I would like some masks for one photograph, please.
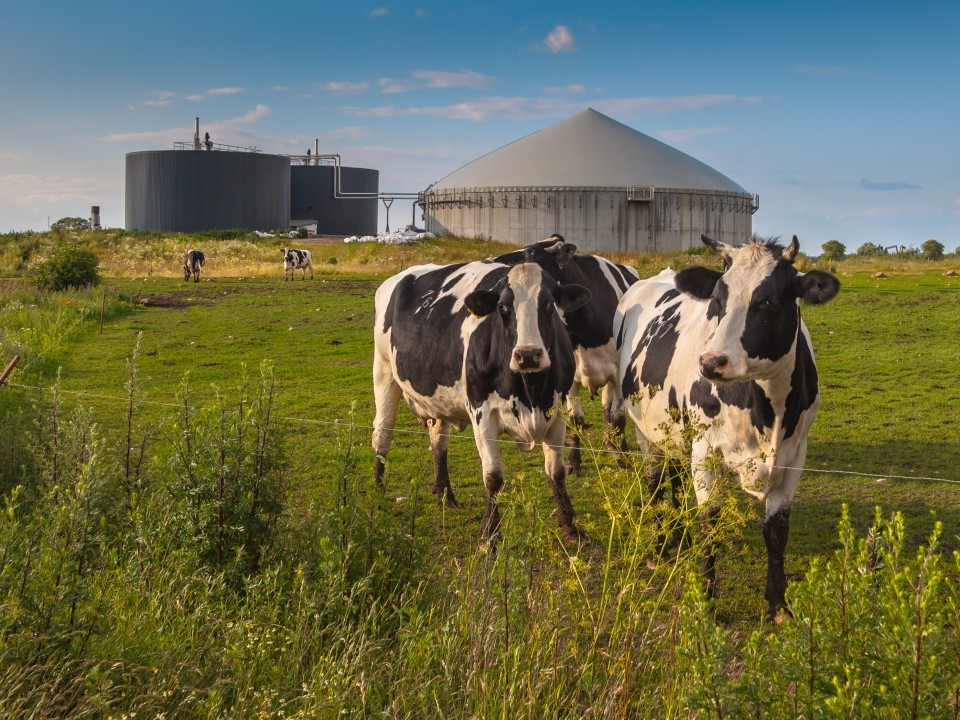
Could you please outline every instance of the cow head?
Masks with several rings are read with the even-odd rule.
[[[577,251],[577,246],[566,242],[560,234],[553,234],[546,240],[530,245],[524,249],[524,261],[537,263],[556,279],[559,278],[560,273]]]
[[[494,322],[500,323],[506,342],[511,346],[510,369],[516,372],[539,372],[551,367],[549,352],[558,334],[567,335],[557,308],[565,312],[570,312],[580,307],[590,299],[590,291],[581,285],[560,285],[534,263],[524,263],[511,268],[501,283],[493,290],[475,290],[465,297],[464,304],[472,314],[479,317],[494,316]]]
[[[814,304],[826,303],[837,294],[840,284],[835,276],[819,270],[801,273],[793,266],[800,245],[795,235],[787,248],[772,242],[753,241],[741,246],[730,246],[701,235],[702,242],[723,257],[725,268],[723,273],[701,267],[692,267],[677,273],[675,281],[678,289],[702,300],[708,300],[707,317],[717,322],[717,326],[699,358],[701,376],[717,383],[769,378],[774,375],[793,346],[800,326],[799,299]]]

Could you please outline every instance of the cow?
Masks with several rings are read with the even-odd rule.
[[[675,273],[670,269],[632,286],[620,301],[616,322],[620,360],[621,390],[643,454],[656,461],[651,479],[657,482],[663,472],[676,484],[678,463],[688,460],[702,523],[709,525],[719,509],[713,494],[716,470],[732,472],[747,493],[765,502],[763,534],[767,550],[766,596],[769,620],[776,620],[781,611],[788,612],[784,598],[787,583],[783,563],[789,528],[790,509],[805,461],[809,432],[819,405],[818,377],[809,333],[800,316],[800,299],[813,305],[827,302],[837,294],[841,283],[831,273],[815,270],[802,274],[793,265],[800,246],[795,235],[787,248],[772,241],[756,240],[734,247],[701,235],[702,242],[723,257],[724,272],[694,266]],[[714,594],[716,548],[708,547],[701,561],[709,594]]]
[[[617,348],[612,328],[618,302],[629,287],[640,279],[637,271],[629,266],[616,264],[600,256],[576,254],[577,246],[566,242],[560,234],[553,234],[548,239],[497,257],[493,261],[511,264],[522,262],[536,262],[557,282],[578,284],[588,288],[593,296],[590,302],[564,315],[564,321],[573,344],[576,357],[576,374],[567,402],[572,424],[575,430],[570,436],[567,469],[570,474],[579,475],[581,468],[580,435],[584,426],[584,413],[580,398],[580,388],[586,388],[593,397],[601,387],[608,450],[624,451],[626,418],[619,389]]]
[[[434,492],[442,503],[457,504],[448,480],[447,451],[450,429],[471,425],[480,456],[486,495],[486,510],[482,527],[484,540],[494,545],[499,536],[500,518],[495,498],[504,483],[504,469],[499,450],[499,436],[506,433],[526,452],[542,442],[546,473],[551,483],[563,536],[570,541],[581,539],[565,484],[566,472],[562,455],[566,423],[559,409],[571,387],[575,372],[574,352],[560,313],[573,311],[589,300],[590,291],[580,285],[560,285],[532,262],[513,265],[480,261],[446,266],[426,265],[412,267],[384,281],[375,294],[373,382],[376,408],[372,438],[376,481],[382,486],[386,457],[390,448],[400,399],[404,399],[414,414],[428,429],[434,461]]]
[[[195,282],[199,282],[200,273],[205,261],[205,257],[203,251],[196,249],[191,249],[186,254],[183,261],[183,269],[185,281],[189,281],[192,277]]]
[[[308,268],[311,273],[311,279],[313,279],[312,256],[310,250],[303,250],[284,248],[280,251],[283,253],[285,276],[285,280],[289,280],[293,279],[296,269],[301,269],[302,273],[302,280],[305,280],[305,273]]]

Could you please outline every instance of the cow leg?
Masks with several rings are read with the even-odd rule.
[[[563,533],[564,539],[570,542],[580,542],[588,540],[587,535],[576,526],[574,519],[574,511],[565,483],[567,470],[564,464],[562,451],[564,444],[564,437],[566,430],[566,425],[561,418],[556,418],[552,424],[546,435],[542,444],[545,461],[545,471],[550,481],[557,509],[559,523]]]
[[[581,383],[576,379],[568,394],[567,403],[573,429],[567,441],[568,452],[566,466],[566,472],[571,475],[579,476],[581,472],[581,435],[585,425],[584,418],[584,413],[580,399]]]
[[[780,486],[769,493],[766,499],[765,516],[763,527],[763,535],[767,549],[767,558],[768,562],[765,595],[768,605],[766,620],[776,621],[781,612],[790,615],[785,600],[785,593],[787,585],[784,563],[784,556],[789,534],[789,524],[790,510],[801,473],[798,469],[789,469],[784,471],[784,475]],[[792,468],[800,468],[804,466],[806,451],[806,442],[795,460],[791,464]]]
[[[655,460],[653,455],[646,458],[654,464],[646,470],[645,479],[650,495],[650,502],[653,512],[657,529],[655,545],[656,558],[663,557],[678,549],[683,539],[683,528],[675,516],[675,511],[679,506],[679,498],[682,491],[680,470],[676,462],[664,457]],[[664,510],[656,506],[668,498],[668,491],[671,510]],[[653,559],[650,564],[656,564]]]
[[[498,448],[499,428],[493,425],[485,412],[479,422],[475,420],[473,424],[474,435],[482,465],[483,477],[486,493],[486,509],[482,525],[482,538],[491,548],[495,548],[500,538],[500,514],[496,500],[496,496],[504,485],[504,466]]]
[[[622,395],[619,388],[619,383],[612,381],[602,389],[602,399],[604,411],[604,422],[607,430],[606,447],[610,451],[620,453],[626,453],[629,449],[626,437],[626,415]],[[625,462],[625,458],[621,454],[618,461],[622,466]]]
[[[693,481],[699,512],[700,549],[701,557],[700,566],[708,597],[713,598],[715,594],[717,545],[714,530],[720,507],[714,495],[715,478],[713,472],[705,468],[705,463],[711,452],[709,445],[701,439],[693,443],[691,462],[693,470]]]
[[[437,497],[439,503],[456,507],[460,505],[454,495],[450,484],[448,468],[448,456],[447,452],[451,423],[436,419],[430,419],[428,423],[431,449],[434,461],[434,479],[433,492]]]
[[[311,280],[314,279],[314,274],[312,266],[312,264],[308,266],[311,272]]]
[[[383,487],[383,477],[385,470],[385,460],[391,445],[402,390],[395,380],[388,360],[383,358],[375,350],[373,365],[373,378],[376,413],[373,426],[372,447],[375,458],[375,480],[379,486]]]

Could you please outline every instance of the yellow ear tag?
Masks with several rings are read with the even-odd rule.
[[[481,317],[481,316],[472,310],[472,308],[465,306],[469,313],[475,317]]]

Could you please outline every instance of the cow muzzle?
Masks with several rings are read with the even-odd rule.
[[[730,358],[724,354],[706,352],[700,355],[699,362],[700,373],[705,378],[712,381],[723,381],[728,380],[727,374],[731,367]]]
[[[525,372],[538,372],[546,369],[549,365],[549,360],[543,348],[528,346],[519,346],[514,349],[512,358],[511,367],[514,371]]]

